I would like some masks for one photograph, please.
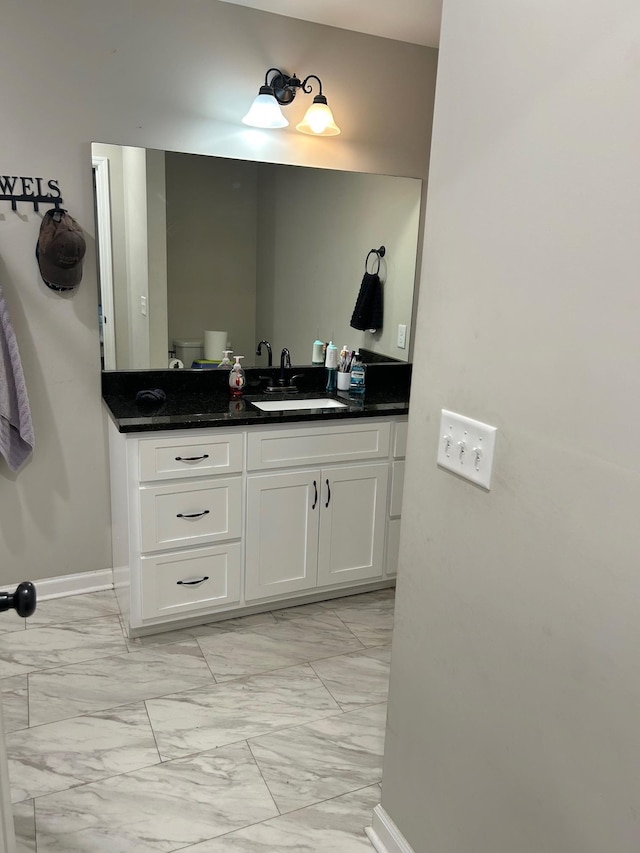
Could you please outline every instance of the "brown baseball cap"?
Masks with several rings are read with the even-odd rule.
[[[82,228],[64,209],[56,209],[45,212],[41,225],[36,250],[36,255],[41,275],[45,283],[54,290],[63,291],[71,289],[80,283],[82,276],[82,264],[86,249]]]

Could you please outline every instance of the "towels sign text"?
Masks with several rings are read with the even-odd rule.
[[[39,204],[53,204],[58,208],[63,202],[58,180],[54,179],[46,180],[40,177],[12,176],[0,175],[0,200],[10,201],[12,210],[17,211],[17,202],[25,202],[33,204],[34,211],[39,211]]]

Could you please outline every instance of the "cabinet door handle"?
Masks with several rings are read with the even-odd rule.
[[[201,578],[190,580],[184,580],[186,581],[181,580],[177,581],[177,585],[197,585],[202,583],[208,580],[209,578],[208,576],[204,576]]]
[[[328,479],[326,479],[327,493],[327,500],[324,508],[328,508],[331,498],[331,494],[330,483]]]
[[[175,516],[178,518],[186,518],[186,519],[203,517],[211,511],[206,509],[202,511],[197,513],[193,513],[187,514],[179,513]]]
[[[202,456],[188,457],[175,457],[175,461],[190,462],[194,462],[201,461],[205,459],[209,458],[209,454],[203,454]]]
[[[318,494],[317,481],[315,480],[314,479],[313,484],[315,492],[314,501],[312,507],[313,511],[316,507],[318,499]]]

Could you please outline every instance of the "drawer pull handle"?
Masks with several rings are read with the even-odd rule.
[[[318,492],[317,483],[314,479],[313,484],[315,492],[314,501],[312,507],[313,511],[316,507],[318,499]]]
[[[202,583],[208,580],[209,578],[208,576],[204,576],[201,578],[185,581],[181,580],[177,581],[177,585],[197,585]]]
[[[193,513],[187,514],[179,513],[175,516],[178,518],[183,518],[187,519],[203,517],[211,511],[206,509],[202,511],[197,513]]]
[[[190,457],[175,457],[175,461],[188,462],[195,462],[204,460],[209,458],[209,454],[203,454],[202,456]]]
[[[328,508],[331,498],[331,494],[330,483],[328,479],[326,479],[327,493],[328,491],[327,497],[327,501],[324,508]]]

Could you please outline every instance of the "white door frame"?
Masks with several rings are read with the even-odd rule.
[[[2,704],[0,700],[0,853],[16,853],[16,847],[14,823],[12,807],[8,766],[7,760]]]
[[[115,315],[114,310],[113,277],[110,191],[109,174],[109,159],[103,156],[93,155],[92,160],[95,177],[96,207],[99,273],[103,319],[103,353],[105,369],[116,369]]]

